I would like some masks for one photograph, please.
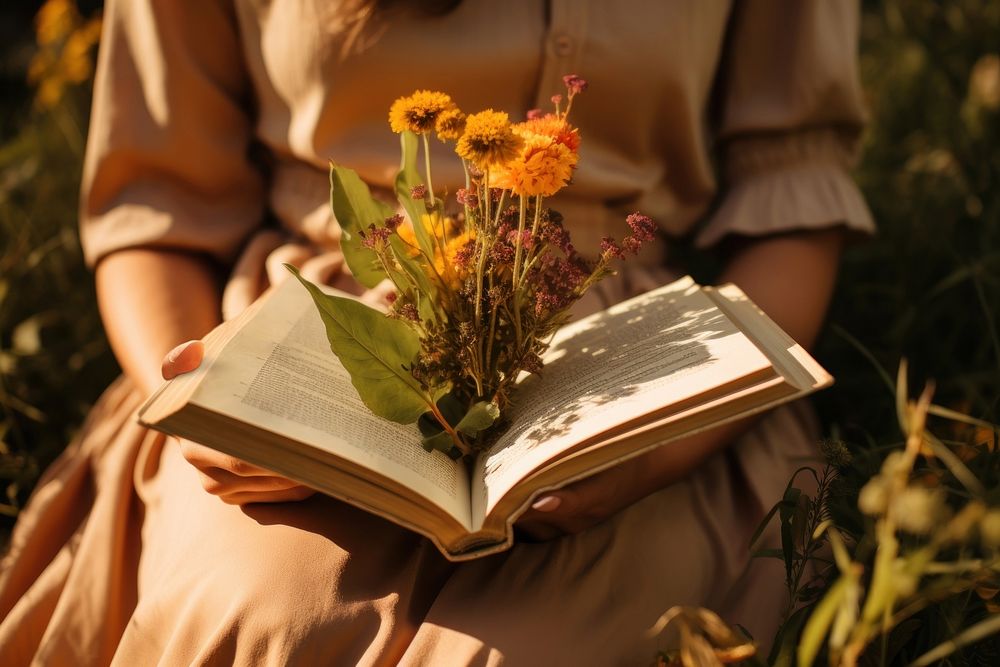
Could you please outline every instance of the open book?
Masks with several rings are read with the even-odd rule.
[[[528,376],[517,389],[510,412],[512,426],[471,465],[422,449],[416,425],[404,426],[376,417],[365,407],[326,340],[323,324],[307,291],[295,280],[286,280],[238,318],[220,326],[206,338],[206,356],[200,368],[164,384],[140,410],[140,420],[147,426],[204,444],[306,484],[429,537],[452,560],[469,559],[506,549],[513,543],[513,523],[539,493],[573,482],[664,443],[768,408],[832,383],[832,378],[735,287],[701,288],[687,277],[560,329],[552,341],[541,377]]]

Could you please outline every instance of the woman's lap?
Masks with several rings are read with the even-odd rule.
[[[521,544],[505,554],[455,566],[444,561],[428,542],[379,518],[320,495],[300,503],[234,507],[206,494],[174,443],[125,424],[116,429],[91,427],[89,435],[120,440],[99,455],[120,459],[119,477],[130,463],[126,450],[131,447],[135,494],[129,500],[120,479],[117,501],[127,508],[93,515],[66,537],[82,546],[61,554],[35,577],[56,577],[52,568],[69,569],[63,584],[45,589],[71,609],[50,623],[69,623],[74,601],[83,604],[102,593],[114,598],[91,610],[76,608],[75,632],[110,635],[90,643],[113,649],[118,664],[224,664],[237,663],[410,664],[492,664],[502,656],[515,665],[525,662],[607,664],[650,660],[662,640],[643,637],[662,612],[674,604],[697,604],[716,608],[766,637],[781,601],[781,569],[760,561],[748,577],[747,538],[765,509],[760,487],[779,494],[784,482],[748,489],[740,453],[749,447],[780,449],[781,443],[755,443],[768,428],[759,428],[732,452],[712,458],[694,477],[651,496],[590,531],[547,543]],[[779,437],[802,451],[807,435],[787,416],[777,416],[769,440]],[[98,548],[84,550],[94,520],[123,522],[133,528],[107,532]],[[134,408],[127,401],[102,419],[131,420]],[[767,474],[784,481],[796,463],[787,461],[778,470],[773,464]],[[60,520],[31,515],[40,527]],[[125,584],[111,587],[100,577],[120,578]],[[111,613],[120,618],[109,626],[101,616]],[[93,446],[69,455],[82,456],[100,449]],[[73,649],[55,641],[49,651]],[[12,629],[0,624],[0,642]],[[48,626],[46,638],[62,631]],[[104,489],[99,483],[95,507]]]

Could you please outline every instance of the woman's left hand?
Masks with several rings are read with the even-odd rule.
[[[537,498],[530,509],[517,520],[517,529],[529,537],[538,540],[549,540],[564,534],[578,533],[601,522],[655,490],[650,473],[648,455],[644,455],[622,463],[602,472],[556,491],[548,492]]]
[[[517,528],[522,534],[537,540],[549,540],[564,534],[578,533],[607,519],[623,509],[685,476],[715,452],[734,440],[749,426],[753,418],[733,422],[663,445],[564,488],[541,495],[517,521]]]

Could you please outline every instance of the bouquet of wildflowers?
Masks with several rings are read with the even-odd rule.
[[[583,78],[564,76],[568,94],[553,97],[554,112],[532,111],[524,122],[512,123],[507,114],[490,109],[466,116],[444,92],[418,91],[393,103],[388,117],[393,130],[401,135],[402,163],[394,185],[400,209],[375,199],[353,170],[331,165],[331,205],[343,231],[342,244],[346,261],[357,280],[368,288],[390,280],[395,294],[387,314],[352,299],[327,295],[299,276],[312,295],[325,324],[331,347],[348,371],[363,401],[376,415],[401,423],[418,423],[426,450],[438,450],[456,458],[484,447],[500,426],[520,374],[542,372],[542,355],[554,331],[567,320],[570,306],[598,281],[612,273],[612,261],[634,253],[654,236],[654,221],[638,213],[627,216],[627,232],[621,243],[605,237],[594,260],[577,253],[559,213],[544,206],[544,201],[568,184],[577,165],[581,134],[567,120],[576,96],[588,87]],[[432,132],[442,141],[453,142],[465,174],[465,185],[448,198],[433,187],[429,143]]]

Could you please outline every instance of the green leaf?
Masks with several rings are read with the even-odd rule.
[[[500,414],[499,408],[496,403],[481,401],[472,405],[464,416],[456,426],[456,430],[469,435],[474,435],[492,426]]]
[[[360,233],[371,225],[382,226],[386,218],[394,214],[392,207],[373,198],[368,187],[353,170],[330,163],[331,208],[342,230],[341,245],[345,259],[353,275],[362,285],[371,288],[385,279],[386,275],[375,253],[362,245],[362,238]]]
[[[402,270],[414,285],[421,298],[418,299],[418,309],[421,319],[432,322],[438,317],[434,307],[434,299],[436,291],[427,273],[419,260],[409,256],[407,247],[397,235],[392,235],[390,241],[396,260]],[[396,282],[403,284],[405,280]]]
[[[805,625],[798,647],[797,655],[799,667],[810,667],[817,654],[843,600],[848,593],[848,589],[853,583],[849,575],[842,575],[831,587],[824,598],[817,604]]]
[[[395,180],[395,190],[398,201],[409,217],[419,246],[423,253],[428,257],[434,257],[433,243],[424,226],[422,218],[427,212],[424,200],[414,200],[411,195],[412,188],[423,184],[417,166],[419,142],[417,135],[409,131],[405,131],[400,135],[401,147],[401,160],[400,169]],[[433,197],[433,193],[428,193]]]
[[[421,442],[425,450],[429,452],[436,450],[444,453],[455,460],[461,456],[461,451],[455,446],[450,434],[442,430],[434,435],[426,436],[422,438]]]
[[[795,487],[790,487],[786,491],[782,500],[779,504],[779,513],[781,544],[786,573],[786,581],[791,581],[793,564],[795,556],[794,519],[798,513],[799,501],[801,494],[801,490]]]
[[[777,634],[770,654],[767,661],[772,667],[792,667],[796,648],[798,644],[799,634],[811,608],[807,607],[801,607],[782,625]]]
[[[384,314],[353,299],[328,295],[300,275],[293,266],[285,265],[309,291],[324,323],[331,348],[349,373],[353,384],[367,407],[378,416],[403,424],[413,423],[429,408],[432,398],[414,379],[408,369],[419,351],[420,341],[416,333],[404,322],[388,318]]]
[[[748,547],[752,549],[773,517],[782,505],[784,501],[780,500],[768,512],[758,525],[750,539]],[[799,474],[803,472],[808,472],[819,481],[814,469],[809,466],[802,466],[794,472],[786,486],[785,495],[792,488]]]

